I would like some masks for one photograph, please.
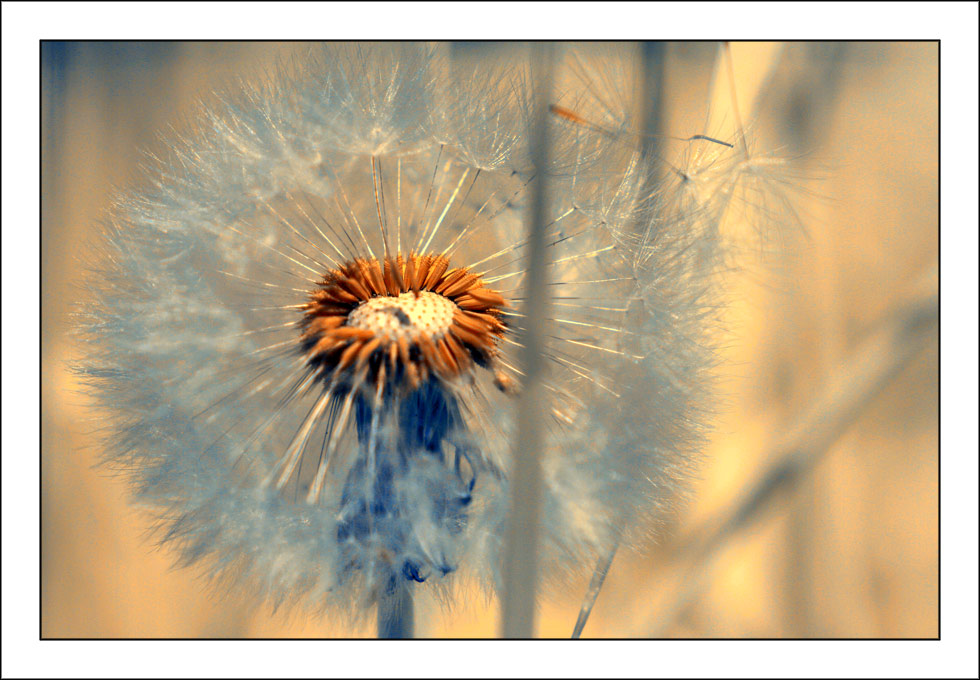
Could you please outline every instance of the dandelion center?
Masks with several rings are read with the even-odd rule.
[[[450,330],[456,305],[449,299],[438,294],[423,290],[417,297],[413,292],[402,293],[398,296],[375,297],[361,304],[351,312],[348,318],[347,326],[370,330],[377,336],[396,341],[402,337],[414,342],[423,333],[434,339],[440,339]]]
[[[329,384],[372,385],[403,393],[412,391],[430,379],[453,380],[478,368],[491,368],[506,328],[501,311],[508,303],[500,294],[486,287],[480,276],[463,267],[452,268],[446,256],[410,253],[407,257],[356,258],[326,272],[302,309],[301,346],[310,368]],[[503,382],[497,370],[497,384]]]

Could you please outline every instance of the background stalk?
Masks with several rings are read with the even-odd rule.
[[[535,44],[532,55],[534,91],[534,124],[529,141],[537,179],[531,184],[527,219],[528,247],[527,284],[525,292],[526,331],[521,361],[524,378],[521,394],[516,405],[517,429],[510,480],[511,498],[503,552],[502,635],[506,638],[531,638],[534,633],[542,477],[540,460],[543,437],[541,424],[544,420],[547,399],[540,381],[543,365],[542,353],[547,312],[547,245],[545,235],[548,211],[546,172],[549,152],[548,115],[553,77],[554,47],[551,43]]]

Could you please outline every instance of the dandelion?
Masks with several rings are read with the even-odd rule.
[[[718,228],[746,159],[734,145],[702,135],[679,143],[688,155],[681,166],[629,143],[629,97],[616,93],[620,75],[588,51],[570,51],[555,63],[571,65],[556,83],[548,166],[535,169],[526,145],[535,85],[524,62],[467,65],[446,57],[444,46],[362,45],[318,48],[268,81],[218,95],[186,128],[170,134],[165,155],[149,156],[145,183],[114,201],[87,285],[95,298],[79,315],[86,356],[79,364],[106,424],[106,460],[129,474],[138,504],[154,511],[163,541],[213,578],[233,578],[256,598],[317,611],[378,612],[381,635],[411,635],[411,597],[428,587],[448,598],[462,577],[499,589],[503,539],[514,466],[515,399],[528,387],[518,357],[527,333],[528,236],[523,226],[529,186],[546,180],[550,199],[542,229],[549,254],[542,388],[543,436],[539,563],[552,589],[644,535],[662,515],[688,475],[705,425],[716,275],[725,247]]]

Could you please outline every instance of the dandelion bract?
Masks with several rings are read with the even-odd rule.
[[[96,299],[80,313],[85,355],[80,363],[105,421],[108,462],[130,475],[138,503],[154,512],[163,541],[210,576],[233,577],[249,592],[277,603],[362,611],[399,588],[451,588],[464,578],[497,588],[513,457],[514,402],[525,387],[518,355],[526,329],[527,234],[523,223],[530,184],[547,181],[548,313],[545,326],[543,485],[540,562],[550,582],[591,569],[597,558],[648,533],[690,472],[706,418],[716,275],[725,254],[719,225],[746,162],[741,149],[706,136],[677,142],[677,158],[630,141],[632,92],[623,93],[609,60],[592,50],[564,49],[559,54],[548,167],[534,168],[527,146],[534,78],[525,60],[515,57],[471,65],[438,45],[320,46],[268,79],[236,86],[212,97],[188,123],[168,134],[166,152],[148,156],[144,180],[112,205],[88,283]]]

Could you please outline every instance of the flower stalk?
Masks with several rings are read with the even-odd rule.
[[[413,595],[408,584],[404,582],[396,582],[390,591],[380,597],[378,605],[378,614],[377,618],[379,639],[406,639],[414,637],[414,608]]]

